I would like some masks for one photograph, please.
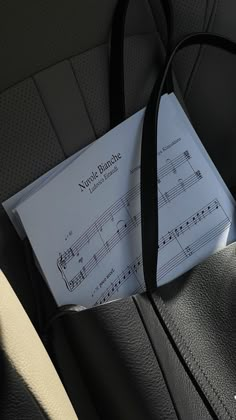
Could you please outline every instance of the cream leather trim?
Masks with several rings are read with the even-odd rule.
[[[0,336],[1,346],[7,355],[13,366],[23,379],[34,396],[50,419],[57,420],[71,420],[78,419],[61,382],[49,357],[28,317],[23,308],[2,272],[0,270]]]

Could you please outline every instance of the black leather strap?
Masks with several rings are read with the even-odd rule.
[[[124,41],[126,17],[129,4],[129,0],[119,0],[114,14],[111,39],[110,60],[110,124],[112,128],[122,122],[125,118],[125,102],[124,79]],[[170,1],[168,0],[161,0],[163,8],[166,18],[168,37],[166,48],[167,53],[171,43],[173,28],[173,13]]]
[[[119,0],[114,14],[111,38],[110,61],[110,123],[111,129],[117,125],[124,119],[125,111],[124,81],[124,36],[126,16],[129,3],[129,0]]]
[[[162,78],[158,78],[153,89],[146,111],[143,128],[142,145],[141,170],[141,200],[142,222],[142,247],[143,257],[144,275],[147,291],[150,292],[154,291],[156,287],[156,280],[158,249],[158,206],[157,183],[157,136],[158,114],[161,98],[167,77],[177,52],[188,46],[198,44],[205,44],[221,48],[230,52],[236,55],[236,43],[232,40],[216,34],[212,34],[203,32],[205,33],[197,33],[187,36],[177,44],[170,55],[165,68]]]

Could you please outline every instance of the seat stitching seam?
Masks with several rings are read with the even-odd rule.
[[[204,53],[207,47],[203,45],[199,47],[199,52],[194,65],[186,87],[184,95],[186,99],[188,98],[191,92],[192,87],[197,74],[203,59]],[[209,19],[209,21],[206,30],[207,32],[213,25],[215,20],[217,8],[218,6],[218,0],[214,0],[214,4],[212,9],[212,13]]]
[[[184,339],[179,329],[167,308],[162,298],[158,296],[159,303],[158,308],[161,316],[177,345],[183,357],[190,369],[196,374],[195,368],[192,362],[188,359],[192,358],[193,362],[195,363],[199,373],[201,373],[209,385],[215,396],[227,415],[230,420],[234,420],[229,410],[223,401],[208,377],[206,373],[192,352],[191,348],[188,345]],[[154,307],[157,304],[153,298]],[[216,409],[218,409],[214,401],[211,402],[216,406]],[[204,383],[200,384],[205,388]],[[209,396],[209,400],[213,399]],[[178,335],[179,336],[174,332],[177,331]]]
[[[54,62],[36,71],[29,74],[25,77],[19,80],[0,90],[0,95],[5,93],[5,92],[23,82],[48,69],[68,60],[78,57],[88,52],[104,46],[109,45],[109,42],[106,42],[99,44],[92,47],[76,53],[71,56],[65,56],[64,58]],[[125,37],[125,39],[129,39],[133,37],[140,36],[144,35],[144,36],[148,35],[152,35],[156,34],[157,31],[152,31],[148,32],[142,32],[133,34]]]
[[[160,24],[159,23],[157,19],[156,20],[156,15],[154,13],[153,8],[150,2],[150,0],[147,0],[148,5],[154,21],[156,27],[156,31],[159,37],[159,39],[161,43],[163,49],[165,52],[165,43],[160,30],[159,29]]]
[[[139,308],[139,304],[135,298],[136,297],[132,297],[134,303],[140,319],[151,347],[153,353],[155,357],[160,370],[168,393],[174,409],[177,419],[180,420],[180,416],[177,409],[174,399],[174,398],[167,382],[166,377],[163,370],[157,353],[147,326],[145,320],[144,316],[142,315],[142,311],[140,307]]]
[[[80,85],[78,77],[76,75],[74,66],[72,63],[72,59],[71,57],[68,61],[70,65],[75,81],[81,96],[83,103],[85,109],[90,123],[92,129],[95,137],[96,139],[97,137],[95,130],[94,124],[93,124],[91,116],[88,110],[88,107],[83,93]]]
[[[64,156],[64,158],[67,158],[67,156],[63,146],[63,144],[57,131],[54,124],[49,112],[46,106],[42,96],[41,92],[37,83],[34,76],[32,76],[31,79],[32,79],[36,89],[39,97],[47,115],[50,125],[53,130],[58,142],[59,147],[60,146]]]

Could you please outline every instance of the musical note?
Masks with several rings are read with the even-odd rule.
[[[180,224],[171,231],[170,230],[167,234],[163,235],[159,241],[158,248],[160,251],[166,246],[173,242],[177,237],[177,239],[182,235],[183,235],[187,232],[188,232],[195,226],[203,220],[211,215],[220,208],[218,201],[214,200],[208,204],[204,207],[200,209],[194,214]]]
[[[137,273],[141,268],[143,263],[141,254],[140,256],[135,259],[125,270],[123,270],[121,274],[117,276],[116,280],[112,282],[110,286],[104,291],[96,301],[93,305],[100,305],[108,301],[114,294],[119,292],[119,290],[133,275],[135,280],[136,278],[135,276]],[[144,283],[141,286],[137,280],[136,279],[136,284],[134,292],[138,289],[138,290],[143,291],[145,290]],[[138,288],[136,287],[138,284]]]
[[[214,203],[216,207],[217,210],[219,207],[219,203],[216,199],[214,202]]]
[[[73,289],[79,286],[91,273],[96,267],[106,256],[121,240],[141,223],[141,213],[134,215],[129,221],[121,220],[117,222],[115,232],[102,246],[93,256],[91,259],[86,262],[79,274],[73,277],[69,287],[73,284]],[[166,235],[162,236],[161,241],[159,241],[158,248],[160,251],[178,238],[183,235],[203,219],[207,217],[219,208],[219,204],[217,200],[214,200],[206,206],[193,215],[188,219],[184,221],[172,231],[169,231]],[[68,264],[69,264],[74,253],[73,246],[62,255],[61,253],[59,260],[60,266],[60,270],[66,270]],[[135,273],[139,267],[139,262],[137,262],[137,268],[132,267],[133,273]],[[170,201],[170,193],[166,193],[165,198]],[[191,251],[186,249],[186,252],[189,256]],[[83,256],[78,262],[83,263]],[[127,272],[122,280],[124,280],[129,273]],[[63,278],[66,279],[66,274],[63,272]],[[193,180],[192,175],[189,184],[190,184]],[[98,225],[95,229],[99,230]],[[117,287],[120,285],[117,281]],[[111,221],[111,214],[110,219]]]
[[[161,240],[163,245],[167,244],[166,243],[165,238],[163,236]]]
[[[185,248],[186,255],[189,257],[193,255],[193,252],[190,246],[189,246]]]
[[[80,271],[79,274],[82,280],[84,280],[85,279],[83,271]],[[84,266],[83,269],[81,270],[84,270]]]
[[[109,241],[106,241],[105,244],[105,246],[108,252],[110,252],[110,246]]]
[[[160,184],[162,179],[166,177],[168,175],[172,173],[176,174],[177,172],[177,168],[178,168],[187,163],[191,158],[190,154],[188,151],[184,151],[186,152],[182,153],[173,159],[167,159],[167,163],[162,167],[159,169],[157,178],[158,180],[158,184]]]
[[[199,222],[201,222],[202,219],[200,214],[198,213],[197,212],[197,217]]]
[[[191,257],[202,248],[212,241],[216,238],[220,236],[222,232],[229,228],[232,222],[227,218],[225,218],[220,222],[213,228],[209,230],[203,235],[179,253],[177,254],[170,260],[162,266],[160,268],[158,271],[158,276],[159,282],[163,278],[170,272],[183,263],[184,260]]]
[[[197,172],[192,174],[181,182],[181,184],[179,183],[168,191],[163,194],[162,193],[158,203],[158,207],[159,209],[166,205],[168,203],[172,201],[184,192],[192,187],[203,178],[199,170]]]
[[[185,155],[186,160],[190,160],[191,158],[189,151],[188,150],[184,152],[184,157]]]
[[[196,173],[197,178],[198,178],[200,181],[203,177],[201,173],[202,172],[198,170]]]
[[[180,185],[184,192],[186,192],[185,185],[183,179],[179,179],[178,181],[180,184]]]
[[[139,199],[140,195],[140,185],[136,185],[136,186],[132,188],[125,194],[107,209],[84,233],[72,244],[71,249],[73,252],[70,252],[70,256],[68,258],[68,250],[61,255],[65,258],[68,264],[73,257],[73,255],[78,255],[80,251],[84,246],[89,244],[91,239],[99,232],[101,233],[103,231],[103,227],[118,213],[125,207],[125,203],[129,205],[131,201]]]
[[[94,256],[88,260],[88,261],[83,268],[83,280],[90,275],[92,271],[96,268],[97,264],[101,262],[113,248],[117,246],[120,241],[124,238],[132,231],[136,228],[134,225],[132,220],[130,220],[120,229],[119,234],[116,232],[110,237],[109,241],[106,241],[101,248],[97,251],[96,256],[96,261],[94,257]],[[141,214],[140,212],[138,216],[137,214],[137,222],[140,226],[141,220]],[[78,280],[77,286],[80,286],[82,282],[79,278]],[[77,275],[72,279],[76,281],[77,277]]]
[[[174,231],[175,234],[178,238],[179,236],[179,232],[177,227]]]

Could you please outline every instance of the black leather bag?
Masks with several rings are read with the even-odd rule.
[[[87,418],[116,419],[161,419],[206,420],[211,419],[232,420],[236,418],[236,247],[235,243],[215,254],[176,281],[168,285],[156,289],[157,246],[158,228],[156,135],[157,131],[157,117],[160,100],[173,59],[179,50],[190,45],[204,43],[225,49],[232,53],[236,54],[236,45],[233,41],[213,34],[199,33],[187,37],[178,44],[169,55],[162,78],[157,80],[148,105],[143,128],[141,178],[142,232],[144,271],[147,292],[142,295],[111,303],[85,311],[78,307],[62,309],[50,324],[49,331],[54,356],[67,389],[75,406],[79,406],[76,396],[80,394],[79,371],[83,378],[87,392],[86,397],[91,399],[94,409]]]

